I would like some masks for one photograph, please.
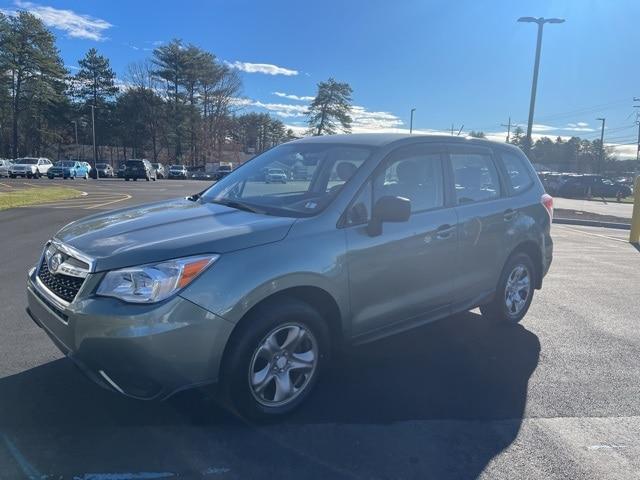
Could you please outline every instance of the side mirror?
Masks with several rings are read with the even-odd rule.
[[[371,218],[367,228],[369,235],[376,236],[382,234],[382,224],[385,222],[404,222],[409,219],[411,211],[411,203],[409,199],[403,197],[383,196],[374,205]]]

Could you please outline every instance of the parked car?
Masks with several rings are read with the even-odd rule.
[[[271,168],[266,171],[265,176],[265,183],[287,183],[287,176],[284,170],[276,168]]]
[[[219,180],[223,178],[228,175],[232,171],[232,167],[229,165],[220,165],[217,169],[214,175],[214,180]]]
[[[169,179],[187,179],[188,177],[188,172],[186,166],[182,165],[171,165],[169,169],[168,176]]]
[[[58,161],[47,171],[47,178],[52,179],[58,177],[65,179],[85,178],[85,180],[89,178],[89,172],[84,162],[72,161]]]
[[[43,175],[45,175],[52,166],[52,162],[46,158],[36,158],[26,157],[24,158],[20,158],[14,161],[9,167],[9,176],[12,178],[20,177],[33,178],[39,178]]]
[[[3,177],[8,177],[9,175],[9,168],[12,163],[10,160],[4,159],[0,159],[0,178]]]
[[[211,180],[215,177],[214,176],[206,172],[202,171],[197,171],[190,176],[194,180]]]
[[[94,215],[61,228],[45,246],[41,258],[28,275],[28,313],[89,378],[118,393],[139,399],[160,399],[189,387],[219,383],[219,390],[245,418],[275,417],[290,412],[307,398],[334,349],[343,350],[479,306],[488,321],[514,325],[523,318],[552,261],[551,224],[554,200],[546,194],[526,156],[514,145],[449,136],[355,135],[310,137],[280,145],[252,159],[202,193],[183,198]],[[297,160],[314,164],[313,178],[298,183],[295,192],[285,185],[264,189],[262,172]]]
[[[117,172],[117,178],[125,178],[126,162],[123,162],[119,164]]]
[[[578,176],[569,177],[560,187],[558,191],[558,195],[564,197],[574,197],[583,198],[588,196],[607,197],[612,197],[624,198],[632,195],[632,190],[629,186],[616,183],[611,180],[598,175],[582,175]]]
[[[165,179],[166,177],[166,171],[165,166],[161,163],[159,163],[155,162],[157,163],[152,163],[152,165],[156,171],[158,180],[159,179]]]
[[[114,177],[114,172],[113,168],[110,164],[106,163],[97,163],[96,166],[97,177],[104,178],[110,178]]]
[[[133,159],[126,162],[124,177],[127,182],[132,178],[135,182],[138,179],[144,179],[148,181],[152,180],[157,181],[157,174],[151,163],[147,160],[143,159]]]

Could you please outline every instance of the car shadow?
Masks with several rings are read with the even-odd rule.
[[[234,478],[256,478],[261,477],[304,478],[380,477],[415,478],[475,478],[496,455],[516,439],[525,410],[528,381],[538,362],[540,346],[537,336],[521,326],[497,327],[476,313],[468,312],[403,334],[355,348],[335,358],[306,404],[279,424],[257,426],[244,423],[194,392],[185,392],[165,402],[140,402],[127,399],[93,385],[66,359],[57,360],[0,380],[0,478],[7,478],[27,460],[40,474],[72,478],[88,472],[156,471],[185,476],[203,476],[211,469]],[[12,445],[3,463],[3,438]],[[278,462],[285,455],[287,465]]]

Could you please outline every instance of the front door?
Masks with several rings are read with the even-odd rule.
[[[400,148],[390,155],[364,187],[347,214],[347,256],[352,318],[352,334],[356,336],[393,326],[395,324],[428,314],[447,310],[452,300],[452,266],[455,262],[457,246],[456,230],[457,218],[454,207],[445,207],[444,168],[444,149],[433,145],[425,144]],[[399,223],[383,223],[382,235],[370,236],[366,227],[372,207],[379,198],[387,195],[408,198],[411,202],[411,214],[408,221]]]

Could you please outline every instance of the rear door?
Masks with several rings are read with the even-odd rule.
[[[507,229],[516,214],[510,205],[509,199],[504,195],[499,172],[491,149],[479,146],[451,145],[448,151],[448,164],[452,181],[452,187],[458,218],[458,254],[456,258],[456,287],[455,302],[458,307],[467,305],[474,306],[495,289],[503,266],[504,248],[504,240]]]
[[[427,143],[398,149],[389,156],[362,189],[347,213],[347,233],[349,279],[352,316],[352,334],[356,336],[386,328],[392,328],[397,324],[429,314],[448,312],[452,297],[453,277],[452,266],[455,261],[457,248],[456,227],[457,219],[455,209],[447,205],[444,184],[444,148]],[[411,201],[412,212],[408,221],[399,223],[383,223],[382,235],[370,236],[365,225],[369,222],[372,207],[379,198],[386,195],[405,197]]]

